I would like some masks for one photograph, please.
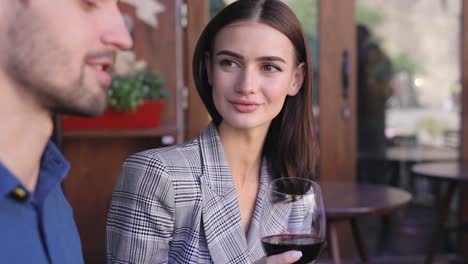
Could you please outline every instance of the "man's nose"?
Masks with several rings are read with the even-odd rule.
[[[119,49],[130,49],[133,45],[133,41],[131,36],[124,22],[123,17],[116,4],[113,8],[112,6],[109,16],[107,18],[108,20],[106,24],[106,28],[105,32],[101,35],[101,40],[106,46],[110,46]]]

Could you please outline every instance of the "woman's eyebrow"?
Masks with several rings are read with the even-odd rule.
[[[257,58],[257,60],[262,61],[278,61],[283,63],[286,64],[286,62],[283,58],[276,56],[264,56]]]
[[[220,51],[216,54],[217,56],[220,55],[226,55],[234,57],[240,59],[241,59],[245,58],[241,55],[237,53],[230,51],[226,50],[222,50]]]
[[[286,64],[286,61],[282,58],[278,56],[262,56],[255,59],[258,61],[278,61],[283,63]],[[237,53],[230,51],[226,50],[222,50],[218,52],[217,51],[216,55],[225,55],[233,57],[240,59],[244,59],[245,58],[241,55]]]

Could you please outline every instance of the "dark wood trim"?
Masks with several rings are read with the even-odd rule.
[[[331,180],[354,181],[356,168],[355,161],[356,149],[356,44],[355,13],[354,15],[355,1],[326,0],[319,3],[319,40],[320,44],[319,51],[319,96],[320,114],[319,118],[320,136],[320,174],[321,180]],[[343,100],[342,79],[342,59],[344,50],[348,50],[350,66],[349,95],[348,100]],[[350,115],[348,119],[343,119],[343,109],[348,106]]]
[[[175,86],[176,93],[175,97],[176,102],[175,109],[176,115],[175,124],[177,128],[175,143],[182,143],[184,140],[184,129],[185,125],[183,104],[184,98],[185,81],[184,74],[184,62],[185,58],[184,53],[184,32],[182,26],[182,12],[183,0],[167,0],[165,1],[173,2],[173,6],[175,9],[173,18],[175,23],[174,29],[175,31],[175,44],[174,42],[175,50],[175,57],[174,61],[175,73]]]
[[[462,94],[461,103],[462,107],[461,116],[461,131],[460,133],[461,141],[460,152],[461,160],[468,161],[468,46],[468,1],[462,1],[461,30],[460,44],[461,50],[461,76]],[[460,208],[459,212],[461,222],[468,222],[468,188],[464,187],[460,195]],[[460,253],[464,255],[464,257],[468,257],[468,235],[462,235],[461,242]]]
[[[146,61],[149,69],[154,72],[162,74],[166,81],[166,85],[171,94],[169,98],[165,99],[165,103],[164,110],[162,114],[162,126],[174,126],[177,128],[176,133],[170,135],[175,137],[175,142],[180,144],[183,140],[184,124],[183,108],[182,107],[184,82],[183,55],[183,30],[181,24],[181,12],[182,0],[160,0],[161,4],[165,7],[165,11],[158,15],[158,28],[153,28],[137,18],[133,20],[134,24],[133,34],[134,38],[134,48],[137,59]],[[121,10],[135,18],[135,12],[134,8],[125,4],[120,4]]]
[[[461,30],[460,46],[461,48],[461,73],[462,95],[461,103],[462,107],[461,120],[461,128],[462,126],[461,135],[461,160],[468,160],[468,88],[468,47],[464,46],[468,44],[468,2],[462,0]]]
[[[63,133],[63,137],[67,139],[78,138],[136,138],[153,137],[151,138],[161,137],[167,135],[177,135],[177,127],[174,125],[164,125],[158,128],[146,129],[111,129],[73,130],[65,130]]]
[[[210,118],[207,111],[198,95],[192,76],[192,59],[194,50],[199,37],[209,19],[209,0],[186,0],[187,8],[187,26],[185,32],[185,76],[188,94],[188,110],[186,114],[186,129],[185,134],[187,140],[196,136],[207,126],[210,121]]]
[[[356,40],[355,17],[355,1],[328,0],[320,1],[319,8],[319,100],[320,112],[319,116],[320,154],[320,180],[354,181],[356,170],[356,100]],[[350,242],[352,238],[350,226],[337,223],[338,241],[341,257],[351,258],[355,256],[355,248]],[[348,51],[350,68],[349,83],[349,96],[347,100],[343,100],[342,77],[342,65],[343,53],[346,49]],[[349,119],[343,119],[342,114],[345,107],[349,109]]]

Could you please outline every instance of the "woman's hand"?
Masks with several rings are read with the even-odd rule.
[[[274,255],[268,257],[264,257],[254,263],[255,264],[289,264],[294,263],[299,260],[302,256],[302,252],[300,251],[288,251],[280,254]]]

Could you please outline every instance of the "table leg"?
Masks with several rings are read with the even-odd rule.
[[[388,175],[388,177],[387,184],[394,187],[400,187],[401,180],[400,179],[400,166],[399,162],[389,161],[387,161],[386,171],[386,175]]]
[[[351,218],[351,226],[353,235],[358,252],[363,263],[370,263],[370,262],[367,250],[367,246],[360,229],[358,224],[356,218]]]
[[[341,263],[340,258],[339,247],[338,240],[338,236],[336,228],[333,222],[330,221],[328,225],[328,234],[329,248],[329,252],[333,261],[334,264],[339,264]]]
[[[391,220],[391,215],[384,215],[380,217],[380,229],[378,235],[378,253],[383,254],[385,250],[388,246],[388,242],[390,233],[391,224],[392,218]]]
[[[437,205],[437,217],[430,241],[430,243],[426,257],[425,264],[430,264],[433,262],[433,258],[439,239],[442,235],[443,226],[446,222],[449,212],[451,203],[455,192],[456,186],[456,182],[449,182],[447,192],[445,196],[441,195],[439,201],[436,201]]]

